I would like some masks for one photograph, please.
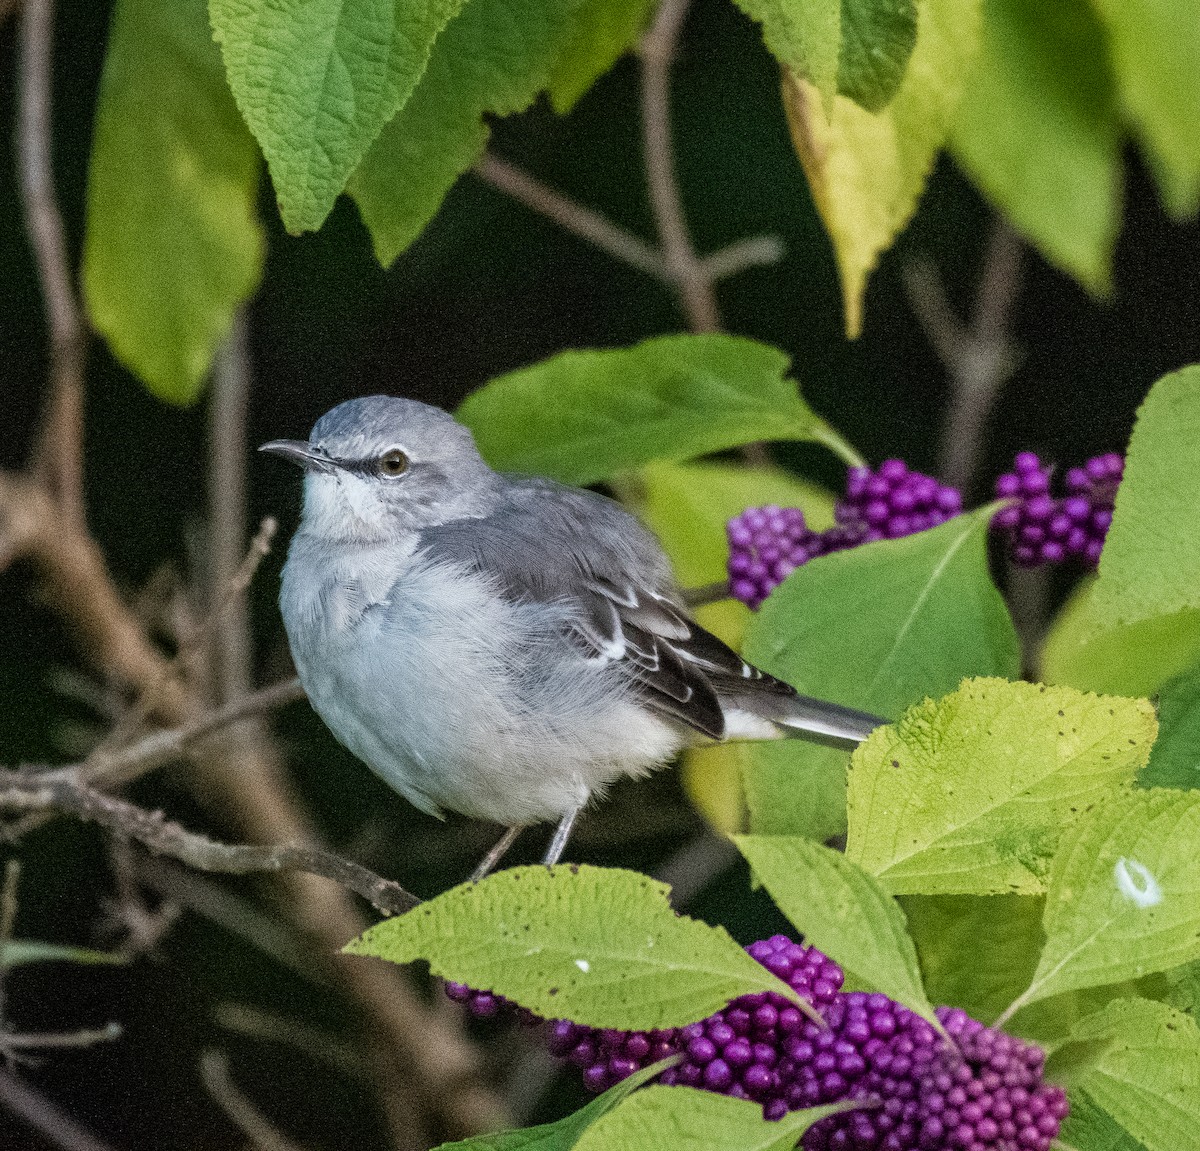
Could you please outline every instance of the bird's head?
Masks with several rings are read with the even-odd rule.
[[[347,542],[374,543],[456,519],[486,514],[499,477],[483,462],[470,431],[440,409],[412,400],[383,396],[370,396],[341,403],[316,421],[308,441],[275,439],[258,449],[294,462],[305,471],[303,529],[318,537]]]

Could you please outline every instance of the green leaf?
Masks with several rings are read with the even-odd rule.
[[[485,115],[508,115],[526,109],[540,91],[555,82],[563,90],[569,51],[578,51],[577,22],[595,0],[470,0],[437,40],[427,68],[408,103],[384,128],[349,181],[349,189],[371,234],[377,258],[387,266],[415,240],[438,209],[453,183],[482,153],[490,132],[484,121]]]
[[[783,92],[793,143],[808,179],[814,202],[832,239],[842,285],[847,336],[854,337],[861,333],[864,291],[869,274],[912,215],[937,154],[946,139],[979,38],[980,0],[923,0],[918,6],[917,42],[899,88],[891,102],[879,113],[870,113],[845,96],[834,97],[831,116],[826,114],[819,88],[792,71],[785,74]]]
[[[1200,473],[1200,366],[1191,366],[1161,378],[1153,387],[1139,411],[1127,454],[1125,473],[1117,493],[1113,522],[1107,537],[1091,599],[1091,616],[1097,627],[1108,628],[1200,607],[1200,501],[1195,498],[1195,476]]]
[[[79,947],[27,940],[11,940],[0,946],[0,970],[32,963],[49,962],[63,962],[90,965],[122,965],[128,962],[127,957],[121,954],[104,952]]]
[[[833,431],[816,416],[798,394],[796,383],[785,378],[789,359],[777,350],[744,338],[724,335],[674,335],[651,339],[627,349],[564,352],[538,364],[498,377],[465,399],[456,416],[473,431],[482,454],[495,468],[550,476],[568,483],[589,484],[656,460],[681,460],[761,440],[813,440],[847,451]]]
[[[1159,734],[1151,751],[1149,763],[1138,781],[1145,786],[1172,787],[1184,789],[1200,789],[1200,665],[1196,665],[1183,675],[1172,680],[1163,687],[1158,699]]]
[[[1154,710],[1147,701],[1088,695],[1066,688],[979,678],[939,701],[928,700],[908,710],[898,723],[876,731],[852,755],[848,797],[849,823],[847,854],[894,892],[985,894],[1007,892],[1034,894],[1044,889],[1046,864],[1066,823],[1128,782],[1146,761],[1155,735]]]
[[[383,921],[346,946],[346,951],[404,963],[425,959],[435,973],[501,994],[546,1017],[566,1017],[589,1026],[640,1029],[677,1026],[702,1019],[741,994],[771,989],[802,1005],[803,1000],[751,958],[722,930],[674,913],[667,901],[668,887],[632,871],[572,866],[509,868],[478,883],[461,885],[401,916]]]
[[[1046,943],[1031,983],[1018,1002],[1028,1004],[1068,990],[1100,986],[1164,971],[1200,957],[1200,841],[1200,795],[1153,788],[1115,797],[1067,830],[1052,865],[1044,919]]]
[[[570,37],[553,66],[547,84],[550,100],[557,113],[567,113],[600,75],[607,72],[619,57],[634,46],[655,7],[653,0],[586,0],[576,15]]]
[[[1192,214],[1200,202],[1200,86],[1195,81],[1195,65],[1200,56],[1200,15],[1194,0],[1091,0],[1107,26],[1113,63],[1121,88],[1121,98],[1156,166],[1168,208],[1179,218]]]
[[[986,548],[988,509],[902,539],[876,543],[822,557],[800,567],[768,598],[748,629],[744,653],[751,662],[795,685],[802,692],[893,718],[926,695],[942,696],[970,675],[1016,676],[1019,669],[1018,643],[1003,602],[988,573]],[[846,753],[796,740],[738,745],[754,833],[801,835],[823,840],[845,832]]]
[[[807,839],[792,837],[739,836],[734,841],[780,909],[809,942],[838,962],[855,980],[889,996],[940,1027],[923,987],[916,952],[899,905],[876,881],[843,854]]]
[[[588,1129],[576,1145],[579,1151],[715,1151],[792,1151],[801,1135],[813,1124],[829,1116],[849,1109],[853,1105],[839,1104],[790,1112],[777,1122],[765,1121],[760,1104],[687,1087],[654,1085],[636,1093]]]
[[[774,505],[800,508],[815,531],[831,526],[833,501],[829,494],[777,468],[736,466],[722,463],[656,464],[647,465],[636,477],[616,485],[621,496],[659,537],[683,587],[707,585],[727,578],[728,543],[725,523],[749,506]],[[725,834],[744,827],[740,749],[736,744],[717,744],[684,752],[679,769],[685,790],[711,824]],[[752,614],[741,602],[731,599],[698,608],[696,618],[702,625],[737,649]]]
[[[1108,1040],[1108,1045],[1091,1069],[1078,1082],[1088,1097],[1150,1151],[1196,1151],[1200,1146],[1200,1126],[1196,1121],[1200,1111],[1200,1029],[1191,1017],[1164,1004],[1144,999],[1116,1000],[1101,1011],[1080,1022],[1071,1037],[1078,1042]]]
[[[1167,991],[1164,1000],[1173,1006],[1190,1013],[1194,1016],[1200,1016],[1200,960],[1170,970],[1165,973]]]
[[[1061,684],[1101,693],[1141,696],[1154,695],[1166,681],[1188,669],[1200,658],[1200,610],[1189,609],[1127,625],[1106,625],[1094,620],[1091,595],[1095,580],[1084,580],[1068,600],[1055,619],[1040,656],[1040,678],[1048,683]]]
[[[738,6],[748,17],[762,24],[764,43],[778,62],[796,76],[805,78],[828,105],[837,93],[842,39],[842,0],[736,0]]]
[[[929,999],[936,1004],[951,1004],[963,1008],[974,1018],[989,1023],[1030,983],[1043,941],[1041,922],[1044,902],[1040,897],[1009,895],[983,896],[913,896],[899,899],[920,959],[920,967]]]
[[[951,140],[954,156],[985,195],[1048,260],[1096,293],[1107,295],[1111,287],[1111,259],[1121,217],[1122,165],[1119,116],[1104,31],[1086,0],[985,0],[982,46],[959,107]]]
[[[1121,1127],[1108,1115],[1094,1104],[1084,1091],[1076,1090],[1071,1093],[1071,1110],[1060,1131],[1060,1141],[1068,1148],[1075,1148],[1081,1151],[1142,1151],[1144,1145],[1140,1143]]]
[[[900,86],[917,40],[917,6],[915,0],[841,0],[841,38],[837,76],[837,91],[869,112],[877,113],[891,101]]]
[[[229,82],[237,104],[267,159],[284,223],[291,233],[319,228],[372,142],[408,99],[426,67],[434,40],[461,6],[462,0],[210,0],[211,25],[221,46]]]
[[[440,1145],[435,1151],[567,1151],[574,1148],[589,1126],[611,1111],[635,1090],[659,1075],[679,1057],[673,1057],[637,1071],[598,1096],[581,1109],[557,1121],[517,1130],[487,1133],[470,1138]]]
[[[184,404],[196,398],[220,341],[228,334],[236,308],[251,296],[261,277],[265,243],[255,209],[260,163],[257,149],[227,89],[219,53],[212,41],[204,1],[117,0],[99,94],[88,178],[87,217],[82,260],[82,287],[91,323],[107,340],[115,356],[162,399]]]

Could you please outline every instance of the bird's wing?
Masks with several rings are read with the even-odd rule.
[[[591,659],[627,677],[648,705],[716,740],[726,734],[722,696],[736,696],[739,702],[760,695],[795,696],[794,689],[747,664],[732,649],[690,619],[675,587],[669,564],[656,540],[618,504],[594,493],[537,480],[514,481],[505,502],[487,518],[456,521],[423,531],[420,546],[433,558],[462,564],[493,578],[502,592],[515,600],[565,605],[565,636]]]

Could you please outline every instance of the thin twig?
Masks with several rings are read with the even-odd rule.
[[[665,283],[672,283],[671,275],[662,256],[649,245],[598,213],[562,195],[495,155],[485,152],[473,169],[477,176],[573,233],[588,241],[615,258]]]
[[[361,1081],[369,1076],[363,1059],[357,1048],[336,1035],[298,1020],[266,1012],[246,1004],[228,1002],[219,1004],[214,1011],[214,1019],[220,1026],[243,1036],[289,1046],[349,1078]]]
[[[732,598],[729,582],[725,580],[690,588],[683,589],[681,595],[686,605],[690,608],[695,608],[728,600]]]
[[[35,472],[47,489],[54,492],[64,517],[78,528],[84,519],[82,474],[85,335],[67,256],[62,219],[54,187],[52,155],[52,118],[51,109],[54,0],[24,0],[20,23],[18,171],[27,229],[32,243],[45,306],[51,351],[50,391],[34,458]]]
[[[769,266],[780,261],[786,253],[782,239],[778,236],[766,235],[736,241],[700,259],[700,264],[706,276],[714,283],[741,273],[749,268]]]
[[[0,1105],[40,1133],[46,1140],[63,1151],[111,1151],[110,1147],[98,1139],[41,1092],[24,1082],[11,1071],[0,1068]]]
[[[941,431],[940,469],[944,482],[968,492],[979,468],[986,426],[997,396],[1020,362],[1019,352],[1008,331],[1012,309],[1020,290],[1023,250],[1019,237],[1002,218],[997,217],[990,236],[970,321],[966,325],[954,314],[936,267],[928,260],[916,262],[905,270],[905,283],[912,308],[948,373],[952,389],[951,402]]]
[[[259,1151],[299,1151],[298,1146],[281,1133],[237,1088],[230,1077],[226,1053],[215,1049],[207,1049],[200,1056],[200,1074],[207,1090],[229,1118]]]
[[[0,1051],[7,1053],[31,1050],[66,1049],[89,1047],[100,1043],[116,1041],[123,1035],[122,1025],[111,1021],[105,1028],[61,1033],[55,1032],[22,1034],[0,1030]]]
[[[421,901],[393,881],[382,878],[358,864],[318,848],[293,844],[270,847],[222,844],[186,829],[163,816],[73,780],[30,777],[12,772],[0,773],[0,807],[18,811],[53,810],[98,824],[119,835],[139,842],[157,853],[171,856],[199,870],[235,874],[297,870],[331,879],[362,896],[384,913],[399,914],[410,910]]]
[[[0,900],[0,955],[4,955],[13,937],[18,906],[18,895],[21,866],[19,859],[14,858],[7,861],[5,868],[3,890]],[[6,989],[7,966],[0,962],[0,1029],[4,1028],[7,1015]]]
[[[679,37],[691,0],[662,0],[652,24],[640,45],[642,81],[642,115],[645,162],[650,200],[664,261],[677,290],[690,329],[695,332],[719,331],[721,323],[711,276],[694,251],[685,219],[675,169],[670,110],[670,78]]]

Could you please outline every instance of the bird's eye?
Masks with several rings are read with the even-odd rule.
[[[404,474],[409,468],[409,458],[403,451],[394,447],[382,455],[378,461],[378,469],[381,474],[388,477],[398,477]]]

